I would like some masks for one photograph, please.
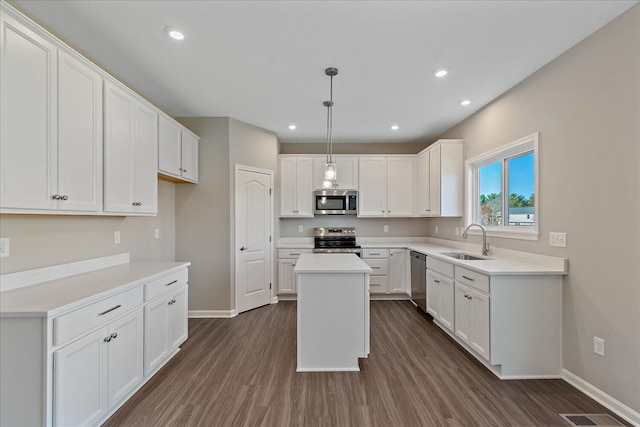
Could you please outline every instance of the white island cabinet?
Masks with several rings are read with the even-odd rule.
[[[369,276],[371,268],[354,254],[301,254],[295,267],[297,298],[297,371],[359,371],[358,358],[367,358],[369,351]]]
[[[80,426],[101,424],[113,413],[163,365],[179,351],[178,347],[187,337],[186,323],[187,263],[171,262],[129,263],[128,253],[108,257],[0,276],[0,390],[0,426]],[[153,304],[166,305],[167,321],[155,323],[146,315]],[[148,364],[148,355],[155,356]]]

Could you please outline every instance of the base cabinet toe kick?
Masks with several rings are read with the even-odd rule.
[[[154,268],[144,267],[153,273],[148,276],[137,274],[133,282],[122,281],[127,267],[113,268],[114,279],[119,285],[89,297],[84,293],[82,299],[44,313],[30,313],[7,310],[0,311],[0,371],[1,381],[0,425],[57,426],[90,426],[102,424],[179,351],[179,347],[187,338],[188,263],[152,263],[159,265]],[[91,274],[97,275],[96,287],[108,280],[110,268],[87,274],[87,287],[92,287]],[[65,288],[64,278],[49,283],[64,292]],[[66,278],[76,282],[82,275]],[[17,291],[25,293],[30,291],[25,288]],[[46,283],[38,286],[50,286]]]

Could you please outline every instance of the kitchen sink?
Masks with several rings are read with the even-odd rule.
[[[449,253],[443,253],[439,254],[442,255],[450,257],[461,260],[487,260],[491,259],[491,258],[472,255],[470,254],[458,252],[453,252]]]

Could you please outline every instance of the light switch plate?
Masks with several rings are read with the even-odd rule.
[[[594,353],[595,353],[603,357],[605,357],[605,343],[604,339],[594,336]]]
[[[388,225],[384,225],[383,230],[385,231],[383,232],[388,232]]]
[[[120,244],[120,231],[115,231],[114,234],[114,244]]]
[[[567,240],[566,233],[558,232],[550,232],[549,235],[549,242],[550,246],[559,247],[567,247]]]
[[[8,238],[0,238],[0,257],[8,257],[10,254],[10,239]]]
[[[304,229],[303,225],[299,225],[298,230],[301,234],[302,233]]]
[[[154,232],[155,239],[159,239],[160,237],[160,232],[159,228],[156,228]]]

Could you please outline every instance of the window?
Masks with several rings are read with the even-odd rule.
[[[466,165],[467,182],[466,195],[466,224],[477,223],[484,226],[488,235],[531,240],[538,240],[538,211],[536,202],[538,198],[538,133],[529,136],[486,153],[467,160]]]

